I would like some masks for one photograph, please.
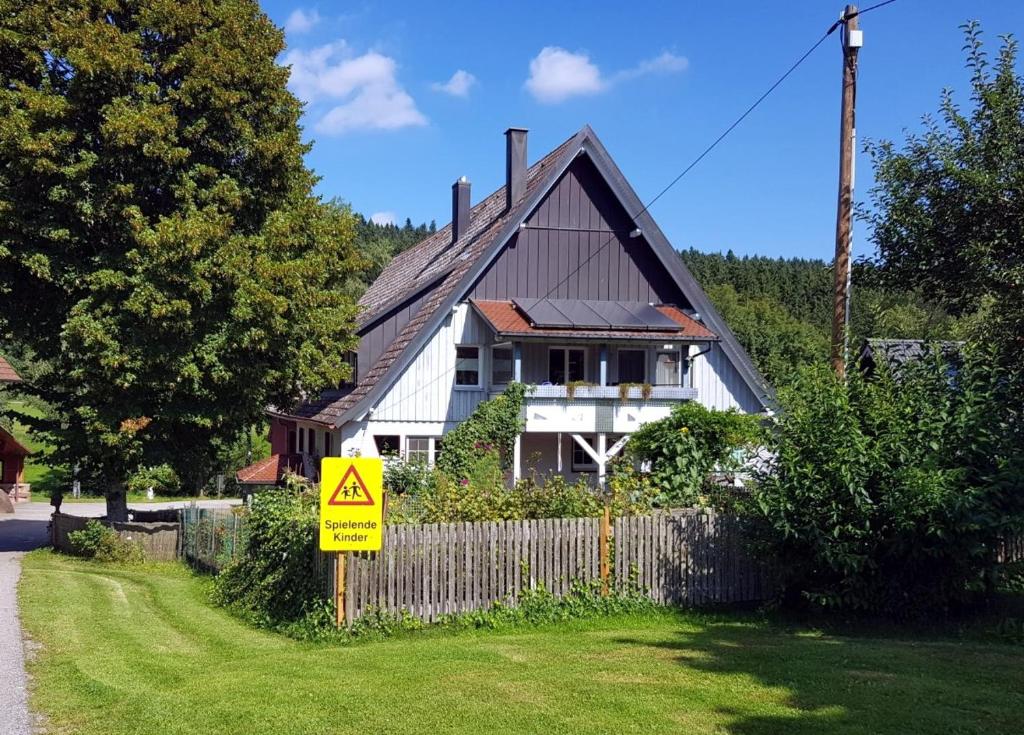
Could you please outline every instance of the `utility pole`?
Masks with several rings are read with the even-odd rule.
[[[859,29],[857,6],[847,4],[841,19],[841,35],[843,58],[843,72],[841,110],[839,180],[834,268],[834,294],[832,328],[831,362],[836,373],[841,379],[845,377],[848,354],[848,336],[851,266],[852,215],[853,207],[853,171],[855,151],[855,117],[856,83],[858,52],[863,42],[862,33]]]

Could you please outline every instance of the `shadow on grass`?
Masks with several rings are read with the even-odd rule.
[[[712,697],[709,707],[725,720],[724,731],[738,735],[837,733],[1019,733],[1020,713],[1024,711],[1024,647],[992,644],[929,632],[922,636],[895,633],[893,627],[873,630],[868,625],[855,626],[850,635],[839,633],[840,623],[830,624],[828,632],[776,621],[771,623],[758,616],[710,616],[703,618],[695,630],[684,630],[665,640],[618,639],[620,644],[673,651],[676,663],[705,674],[707,692],[722,691],[719,704]]]

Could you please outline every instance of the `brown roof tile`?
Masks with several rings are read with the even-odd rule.
[[[574,135],[530,167],[527,172],[527,184],[523,198],[510,209],[505,208],[505,186],[501,187],[472,208],[469,231],[457,242],[452,244],[450,224],[393,259],[358,302],[363,309],[359,322],[364,325],[395,304],[421,291],[430,284],[437,283],[417,313],[391,343],[354,389],[340,397],[326,397],[305,403],[288,415],[328,423],[333,423],[366,396],[387,372],[490,245],[508,222],[520,214],[525,201],[545,182],[554,165],[564,156],[576,139]]]
[[[7,382],[22,382],[21,378],[9,363],[0,355],[0,383]]]
[[[665,305],[657,307],[660,312],[677,322],[680,326],[679,331],[657,330],[605,330],[562,328],[538,328],[533,326],[522,312],[510,301],[472,300],[473,304],[481,314],[500,335],[511,336],[620,339],[678,339],[682,338],[701,339],[716,339],[716,335],[704,326],[684,313],[675,306]]]
[[[258,461],[240,470],[236,474],[237,481],[242,484],[274,485],[281,480],[286,470],[300,474],[302,467],[302,456],[297,454],[275,454]]]

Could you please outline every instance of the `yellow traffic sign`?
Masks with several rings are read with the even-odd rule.
[[[382,547],[384,494],[383,487],[383,464],[381,459],[327,457],[322,460],[320,502],[320,549],[326,551],[377,551]]]

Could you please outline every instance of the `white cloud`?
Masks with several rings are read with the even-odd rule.
[[[448,81],[443,83],[438,82],[432,83],[431,88],[435,91],[442,92],[453,96],[462,97],[467,97],[471,88],[477,81],[476,77],[472,74],[459,68]]]
[[[394,225],[397,219],[396,213],[392,211],[383,211],[374,213],[370,217],[370,221],[378,225]]]
[[[286,33],[292,35],[305,33],[309,31],[320,22],[321,18],[317,10],[305,11],[301,8],[297,8],[291,13],[286,21],[284,26]]]
[[[585,52],[571,52],[559,47],[548,46],[542,49],[530,63],[530,75],[525,84],[526,89],[539,101],[545,103],[557,103],[574,96],[597,94],[620,82],[655,73],[673,73],[685,70],[688,65],[687,59],[666,51],[654,58],[642,61],[633,67],[605,76]]]
[[[340,134],[355,130],[388,129],[426,125],[427,119],[418,109],[413,99],[399,83],[396,76],[397,65],[394,59],[373,51],[357,56],[343,40],[308,50],[294,49],[285,54],[281,63],[291,66],[290,85],[293,91],[312,107],[331,101],[341,101],[319,117],[314,126],[317,131],[326,134]]]
[[[594,94],[602,91],[606,85],[597,66],[593,64],[585,53],[573,53],[558,47],[545,47],[530,63],[530,76],[525,84],[528,91],[541,102],[554,103],[576,95]]]

